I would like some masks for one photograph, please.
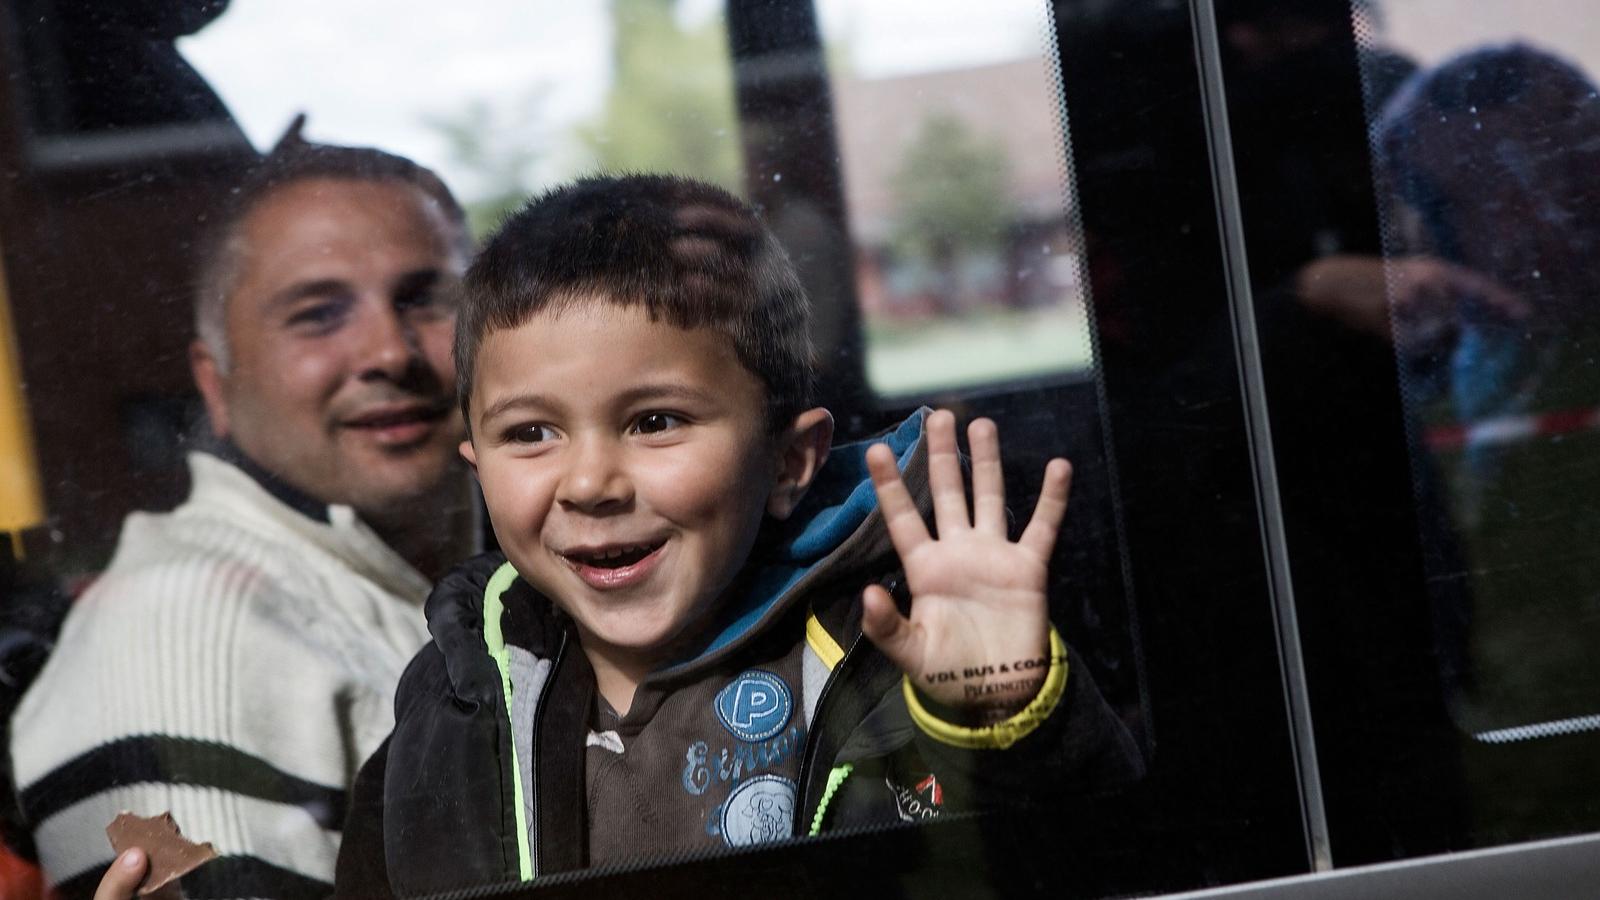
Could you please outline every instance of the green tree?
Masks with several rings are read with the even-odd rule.
[[[483,99],[471,100],[455,114],[426,117],[423,123],[443,139],[456,165],[471,173],[473,184],[458,186],[473,234],[480,238],[492,231],[506,215],[521,205],[537,185],[536,166],[547,154],[549,146],[548,130],[541,125],[542,91],[530,92],[508,110],[496,109]]]
[[[934,113],[925,118],[915,138],[908,144],[890,183],[896,202],[896,218],[891,237],[900,252],[926,260],[938,268],[950,267],[959,254],[989,251],[999,245],[1015,215],[1011,198],[1010,160],[1000,139],[979,137],[964,121],[948,113]]]
[[[717,17],[687,28],[677,20],[671,0],[613,0],[613,80],[597,117],[577,130],[577,138],[596,166],[609,171],[665,171],[702,178],[743,194],[742,168],[731,65],[724,23]]]

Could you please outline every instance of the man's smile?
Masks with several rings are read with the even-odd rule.
[[[453,405],[447,402],[433,403],[408,402],[404,403],[389,403],[371,406],[341,420],[340,425],[344,428],[368,436],[383,446],[403,446],[417,442],[430,435],[436,424],[453,412]]]

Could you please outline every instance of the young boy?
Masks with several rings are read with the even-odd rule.
[[[1137,775],[1138,752],[1047,621],[1047,565],[1066,505],[1070,468],[1063,459],[1048,465],[1040,503],[1018,542],[1008,541],[996,428],[984,419],[971,425],[973,515],[969,518],[952,414],[918,414],[879,442],[830,449],[832,416],[813,405],[807,300],[781,248],[752,212],[718,188],[672,177],[591,178],[542,196],[501,226],[466,276],[457,322],[457,377],[470,436],[461,451],[477,471],[503,556],[476,560],[444,579],[427,602],[432,641],[401,680],[393,735],[362,771],[340,858],[340,891],[418,894],[672,853],[751,844],[840,827],[912,819],[1015,801],[1023,783],[1105,784]],[[931,503],[938,539],[923,523]]]
[[[540,197],[501,226],[465,277],[455,346],[459,391],[470,434],[461,451],[477,471],[503,556],[480,557],[443,579],[426,605],[433,642],[412,662],[397,691],[395,730],[359,775],[339,861],[340,895],[417,895],[629,860],[755,844],[826,830],[1015,804],[1040,789],[1118,784],[1140,773],[1138,751],[1047,621],[1047,565],[1067,501],[1070,466],[1051,461],[1038,506],[1017,543],[1008,540],[996,427],[984,419],[971,425],[973,504],[970,518],[951,413],[919,413],[877,442],[830,448],[832,416],[813,404],[807,302],[787,258],[755,214],[721,189],[673,177],[589,178]]]

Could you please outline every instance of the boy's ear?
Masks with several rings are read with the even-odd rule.
[[[475,449],[470,438],[460,442],[458,449],[461,456],[476,473],[477,465]]]
[[[785,520],[792,514],[829,455],[834,425],[832,416],[825,408],[817,407],[799,413],[777,438],[776,454],[777,476],[767,502],[767,513],[779,520]]]

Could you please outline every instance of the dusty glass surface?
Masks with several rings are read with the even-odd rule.
[[[1439,661],[1451,683],[1453,715],[1477,741],[1495,744],[1547,739],[1600,727],[1600,667],[1595,664],[1600,576],[1592,549],[1600,536],[1597,356],[1593,256],[1600,244],[1594,147],[1600,138],[1600,99],[1594,82],[1600,61],[1600,32],[1584,3],[1475,4],[1469,17],[1455,3],[1417,2],[1382,5],[1367,21],[1366,83],[1385,239],[1384,278],[1413,435],[1414,466],[1435,609]],[[1353,259],[1325,264],[1355,274],[1362,263]]]
[[[1007,692],[1039,675],[1050,701],[1021,706],[997,725],[943,707],[900,713],[957,721],[944,740],[967,751],[1031,734],[1068,689],[1116,749],[1076,770],[1050,755],[993,783],[1020,797],[1123,784],[1142,766],[1130,735],[1147,726],[1099,391],[1053,23],[1042,3],[731,4],[616,0],[612,4],[494,2],[461,6],[203,0],[122,6],[23,0],[6,9],[0,298],[0,525],[10,535],[0,608],[0,680],[8,716],[33,678],[67,699],[94,683],[106,716],[57,726],[62,712],[85,708],[82,699],[37,700],[21,711],[6,838],[70,897],[91,890],[110,858],[99,832],[115,806],[172,811],[195,840],[212,840],[224,858],[192,877],[200,895],[319,893],[330,886],[353,782],[388,728],[393,687],[412,651],[428,639],[418,607],[447,558],[458,558],[477,536],[460,526],[476,509],[454,451],[391,470],[392,456],[340,444],[339,429],[358,429],[379,449],[455,446],[460,425],[449,397],[449,303],[465,255],[459,239],[483,239],[530,196],[592,173],[667,172],[717,184],[755,205],[810,295],[823,400],[837,407],[840,437],[877,432],[929,397],[957,398],[964,422],[989,412],[1006,423],[1003,478],[978,446],[991,489],[1004,483],[1016,520],[989,503],[984,528],[1017,539],[1039,494],[1062,490],[1044,464],[1071,440],[1083,512],[1068,524],[1074,539],[1036,544],[1045,603],[1075,649],[1086,648],[1072,681],[1041,624],[1042,657],[1023,653],[924,674],[927,683],[994,680]],[[825,717],[829,668],[864,663],[805,620],[805,645],[735,673],[704,705],[720,728],[713,739],[668,748],[663,791],[697,799],[711,783],[729,796],[699,825],[702,854],[821,830],[837,792],[844,808],[872,809],[844,830],[933,819],[1000,787],[923,761],[904,771],[869,753],[860,767],[798,765],[813,710]],[[657,855],[622,843],[622,855],[588,856],[589,837],[543,838],[552,785],[582,783],[582,757],[622,745],[617,730],[598,726],[609,701],[582,708],[576,780],[507,768],[508,808],[526,801],[516,871],[472,867],[486,858],[462,849],[460,871],[417,858],[412,871],[451,887]],[[240,220],[224,218],[243,174],[296,141],[376,147],[432,170],[462,207],[464,229],[429,177],[407,168],[354,189],[343,174],[264,190]],[[359,588],[327,574],[324,548],[287,543],[204,577],[215,608],[166,602],[194,591],[187,566],[206,563],[205,541],[280,527],[328,541],[363,578]],[[236,505],[184,537],[198,542],[145,570],[172,519],[128,515],[193,509],[193,498],[226,482]],[[427,768],[420,805],[390,807],[471,842],[474,831],[443,816],[467,766]],[[474,656],[510,683],[543,685],[562,652]],[[196,339],[195,297],[228,284],[217,329]],[[287,700],[234,693],[244,674],[270,672]],[[628,348],[606,347],[623,360],[648,356],[658,322]],[[879,698],[901,698],[897,671],[874,669]],[[910,718],[884,725],[858,741],[906,739]],[[640,814],[636,840],[684,833]],[[41,677],[61,618],[102,623],[72,627]],[[623,558],[641,547],[589,547],[587,561]],[[888,570],[867,573],[903,602],[907,589]],[[866,722],[876,706],[835,691]],[[709,367],[725,387],[747,372]],[[1086,684],[1103,671],[1109,706]],[[417,492],[394,487],[402,476],[428,480]],[[341,678],[335,690],[308,689],[319,678]]]
[[[1089,369],[1093,364],[1081,254],[1081,229],[1073,202],[1066,113],[1045,14],[1035,2],[1007,2],[974,7],[966,4],[920,4],[911,41],[891,43],[858,38],[894,13],[867,5],[823,11],[824,38],[828,41],[844,183],[857,262],[857,291],[863,314],[869,382],[881,394],[893,395]]]
[[[1046,12],[1039,3],[1014,0],[1000,5],[820,2],[817,13],[826,52],[854,265],[854,290],[864,320],[867,381],[881,395],[895,396],[1090,369],[1093,361],[1081,267],[1081,230],[1072,201],[1065,114]],[[364,140],[401,149],[440,171],[464,197],[480,234],[532,190],[590,171],[674,171],[742,190],[745,180],[726,30],[715,2],[637,2],[605,8],[578,4],[553,16],[537,5],[505,4],[390,20],[365,4],[295,8],[237,3],[219,23],[180,42],[182,52],[218,90],[258,146],[268,144],[297,110],[311,113],[310,134],[330,140]]]

